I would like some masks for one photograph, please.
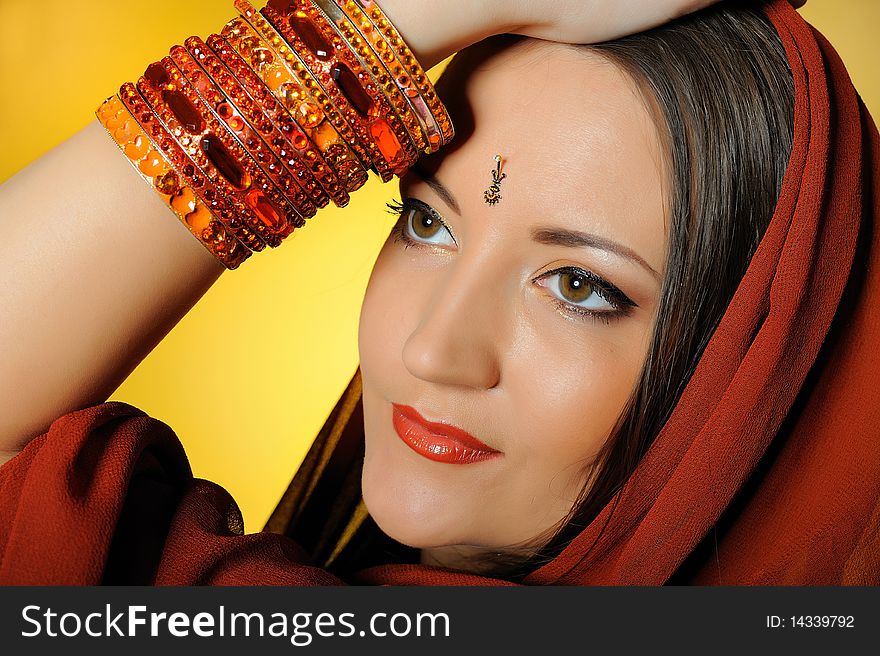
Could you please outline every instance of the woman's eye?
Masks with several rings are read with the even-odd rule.
[[[628,314],[636,304],[613,285],[591,273],[575,267],[563,267],[538,276],[533,281],[550,290],[557,300],[557,305],[569,313],[601,319],[605,321]]]
[[[396,239],[402,240],[406,246],[421,244],[454,246],[456,243],[447,226],[436,212],[428,205],[415,199],[407,198],[402,202],[396,201],[387,204],[391,213],[399,215],[399,220],[394,229]]]
[[[412,208],[406,211],[404,219],[404,225],[407,230],[419,240],[429,243],[445,243],[452,245],[446,238],[451,236],[448,230],[440,219],[417,208]]]
[[[586,277],[571,270],[565,270],[550,275],[545,278],[547,288],[551,289],[558,298],[572,304],[591,309],[615,309],[615,306],[608,302],[602,294],[602,290],[592,284]]]

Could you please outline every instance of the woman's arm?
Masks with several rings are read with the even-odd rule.
[[[95,121],[12,177],[0,187],[0,267],[0,304],[4,315],[0,327],[0,395],[0,451],[19,451],[31,438],[45,431],[53,420],[66,412],[104,401],[222,273],[224,266],[204,248],[140,177],[99,122]]]

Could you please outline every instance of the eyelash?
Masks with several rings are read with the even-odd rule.
[[[386,210],[390,214],[400,217],[392,230],[393,237],[395,242],[402,242],[405,248],[412,246],[422,246],[431,244],[424,244],[413,239],[408,235],[405,229],[407,223],[405,213],[408,209],[416,209],[425,212],[440,223],[441,226],[449,232],[452,237],[452,232],[439,214],[428,205],[412,198],[407,198],[402,201],[395,199],[385,205],[390,209]]]
[[[564,301],[556,297],[551,299],[558,309],[573,317],[583,320],[597,320],[609,325],[611,321],[630,315],[636,304],[614,285],[593,273],[579,267],[567,266],[554,269],[533,278],[532,283],[557,273],[570,273],[586,279],[596,293],[615,309],[610,311],[593,311]],[[386,204],[388,213],[398,216],[398,220],[392,229],[394,243],[403,243],[405,249],[411,246],[431,246],[412,239],[407,233],[406,211],[412,209],[424,211],[439,222],[441,226],[452,234],[445,222],[433,208],[415,199],[408,198],[401,200],[396,199]]]

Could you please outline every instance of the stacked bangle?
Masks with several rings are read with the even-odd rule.
[[[232,0],[240,15],[203,41],[194,35],[169,50],[169,55],[149,65],[136,83],[126,82],[97,108],[96,116],[144,180],[148,181],[194,236],[229,269],[235,269],[254,252],[276,246],[332,200],[339,208],[348,205],[350,193],[364,185],[372,169],[384,183],[411,167],[421,152],[433,153],[455,136],[451,121],[426,75],[399,34],[377,5],[369,0],[272,0],[258,12],[247,0]]]
[[[366,169],[318,103],[319,101],[290,67],[286,54],[295,59],[295,55],[283,49],[277,52],[255,32],[252,26],[242,17],[231,21],[223,28],[222,35],[230,45],[243,59],[262,58],[266,64],[255,69],[260,77],[312,141],[321,151],[328,162],[333,163],[339,175],[345,182],[347,192],[355,191],[365,183],[368,177]],[[276,53],[272,59],[267,59],[263,52]],[[275,48],[280,48],[280,37],[276,37],[279,43]]]
[[[273,137],[273,144],[280,148],[278,153],[285,161],[300,163],[311,172],[312,176],[319,183],[324,196],[329,196],[339,208],[346,206],[349,201],[349,196],[337,174],[335,169],[285,110],[282,104],[272,97],[272,90],[266,86],[228,42],[218,35],[211,35],[207,40],[207,45],[238,79],[255,105],[261,108],[265,115],[275,127],[277,136]],[[303,173],[297,172],[298,177],[304,177]],[[325,203],[319,201],[319,207],[323,207]],[[202,46],[195,45],[193,52]],[[191,36],[188,41],[198,39]]]
[[[203,202],[208,206],[216,218],[220,219],[232,234],[251,251],[260,252],[266,244],[246,226],[240,218],[240,211],[233,205],[231,197],[224,193],[203,171],[187,152],[187,148],[192,143],[188,134],[176,138],[140,94],[133,83],[127,82],[121,86],[119,96],[144,129],[157,139],[161,138],[161,148],[172,153],[172,162],[179,177],[197,193],[201,194]]]
[[[349,45],[344,43],[329,18],[309,0],[283,0],[271,3],[262,9],[262,13],[276,29],[294,48],[335,104],[341,107],[344,116],[358,136],[367,144],[373,167],[384,182],[405,171],[407,161],[412,162],[417,158],[406,131],[387,98],[377,86],[374,79],[367,73]],[[273,5],[283,8],[276,10]]]
[[[312,172],[297,158],[292,159],[287,157],[282,136],[257,103],[253,101],[235,77],[198,37],[189,37],[185,43],[185,50],[179,46],[171,49],[171,56],[186,76],[190,78],[203,97],[209,98],[213,95],[220,100],[214,111],[227,125],[245,147],[252,149],[259,147],[266,151],[258,158],[264,171],[270,175],[278,175],[286,195],[296,205],[299,212],[307,218],[314,216],[318,208],[326,206],[330,199],[318,184]],[[218,98],[216,90],[210,89],[210,81],[214,82],[224,95]],[[203,73],[210,78],[205,80]]]
[[[308,218],[317,213],[317,207],[297,181],[294,173],[289,170],[263,138],[263,134],[273,132],[271,123],[261,121],[261,115],[252,112],[248,117],[253,123],[253,127],[241,114],[235,102],[245,104],[244,95],[239,88],[227,94],[225,90],[233,86],[232,77],[214,69],[216,77],[209,77],[187,50],[179,45],[170,50],[170,56],[180,70],[192,83],[201,99],[226,126],[242,147],[246,148],[256,162],[255,170],[261,171],[276,185],[285,201],[292,205],[301,216]],[[202,52],[201,57],[208,57]]]
[[[150,183],[168,206],[199,241],[229,269],[235,269],[252,254],[225,227],[196,195],[192,188],[183,182],[177,173],[168,152],[173,149],[172,140],[165,136],[161,126],[154,134],[160,138],[161,147],[147,133],[118,95],[114,95],[107,98],[96,110],[96,115],[104,127],[110,132],[117,144],[144,180]],[[156,125],[153,118],[142,116],[141,122]],[[133,105],[134,111],[147,109]]]
[[[357,4],[369,9],[368,14],[374,25],[386,38],[396,53],[398,60],[409,74],[409,81],[401,73],[401,85],[414,82],[419,95],[429,108],[431,116],[439,126],[441,133],[442,141],[438,148],[451,142],[454,137],[454,127],[448,112],[435,92],[433,86],[424,71],[398,31],[373,0],[357,0]]]
[[[322,119],[326,117],[357,157],[362,168],[366,170],[370,168],[370,159],[366,146],[357,136],[338,108],[325,93],[308,67],[265,18],[244,0],[234,0],[235,5],[250,24],[280,56],[310,97],[300,102],[297,112],[316,127],[322,124]]]
[[[175,136],[189,136],[188,151],[211,180],[218,181],[228,196],[238,199],[237,206],[243,214],[245,223],[268,245],[277,247],[294,227],[287,217],[292,216],[293,221],[301,221],[300,215],[282,198],[278,187],[263,174],[250,154],[238,144],[225,125],[216,118],[168,56],[156,63],[137,82],[138,89]]]
[[[394,81],[386,64],[381,60],[373,46],[367,43],[353,21],[340,6],[331,0],[313,0],[342,37],[351,47],[362,67],[367,70],[394,109],[397,115],[406,127],[407,134],[415,147],[427,153],[432,152],[428,144],[428,134],[421,118],[416,112],[412,104],[403,93],[405,88]],[[384,40],[379,33],[374,33],[379,36],[378,41],[384,44]],[[410,84],[409,88],[418,95],[417,91]],[[382,46],[388,52],[392,52],[389,47]],[[429,111],[422,100],[424,111]],[[409,84],[408,78],[402,77]]]
[[[425,152],[432,153],[451,141],[454,136],[454,128],[447,111],[437,96],[426,74],[396,29],[373,0],[341,0],[335,3],[357,27],[360,33],[368,42],[408,101],[422,124],[428,143]],[[342,24],[342,29],[347,39],[352,39],[355,35]]]

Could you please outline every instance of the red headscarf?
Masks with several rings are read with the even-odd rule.
[[[626,484],[611,515],[612,503],[553,560],[525,577],[524,584],[755,584],[880,585],[880,240],[878,198],[880,187],[880,136],[834,49],[784,0],[774,0],[765,8],[783,41],[794,78],[795,100],[793,149],[774,216],[732,300],[670,418]],[[101,582],[148,582],[162,584],[333,585],[344,581],[315,565],[292,538],[267,532],[243,535],[238,507],[222,487],[193,478],[178,438],[167,426],[126,403],[110,402],[64,415],[0,470],[0,583],[94,584]],[[358,573],[354,582],[391,585],[507,584],[499,580],[414,564],[372,566]]]

